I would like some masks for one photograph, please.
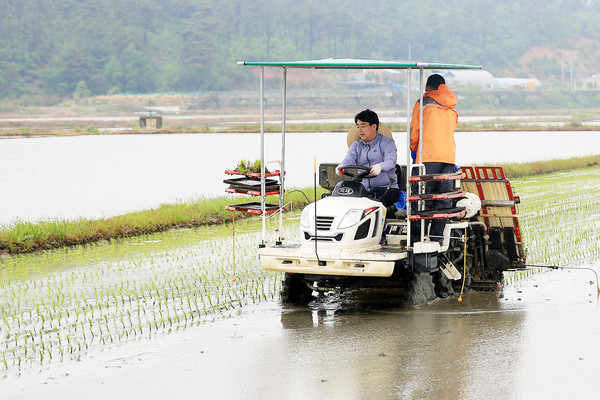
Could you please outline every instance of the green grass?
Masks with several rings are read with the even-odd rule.
[[[55,220],[34,222],[16,222],[6,226],[0,226],[0,253],[9,254],[17,254],[60,247],[77,245],[115,238],[136,236],[173,229],[195,227],[205,225],[214,225],[232,221],[235,213],[225,210],[225,206],[240,200],[227,197],[204,199],[192,202],[173,204],[164,204],[155,209],[136,212],[110,218],[95,220],[81,219],[70,221]],[[313,189],[299,191],[289,190],[285,197],[285,202],[291,202],[291,209],[302,208],[310,200],[314,200]],[[251,214],[243,213],[236,213],[238,219],[247,218]],[[276,204],[279,199],[268,197],[267,202]],[[318,196],[323,193],[324,189],[318,189]]]
[[[595,156],[577,157],[566,159],[559,159],[526,163],[514,163],[502,164],[505,173],[508,178],[513,178],[553,173],[562,171],[594,167],[600,165],[600,155],[593,155]]]

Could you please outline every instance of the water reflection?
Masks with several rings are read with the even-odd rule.
[[[283,387],[284,398],[334,397],[344,392],[344,398],[453,399],[588,398],[596,392],[589,385],[593,373],[592,364],[600,360],[600,346],[596,345],[600,334],[598,303],[595,296],[595,283],[589,281],[578,271],[573,275],[561,271],[551,274],[540,274],[500,293],[468,292],[460,304],[453,298],[418,306],[405,306],[394,304],[394,299],[381,294],[368,299],[362,296],[325,298],[311,303],[309,307],[282,307],[281,319],[285,340],[280,342],[278,351],[287,354],[289,364],[279,370],[281,379],[309,383],[305,397]],[[572,368],[579,375],[571,381],[565,381],[564,374]],[[548,383],[547,376],[557,378]]]
[[[418,306],[401,306],[392,294],[378,293],[372,298],[361,292],[358,296],[325,298],[311,303],[309,307],[286,307],[282,309],[281,321],[287,339],[280,345],[294,349],[295,356],[290,370],[285,369],[282,379],[300,382],[319,382],[315,388],[309,388],[306,396],[292,398],[309,398],[334,396],[342,392],[349,398],[467,398],[474,393],[482,394],[488,384],[494,387],[500,398],[511,398],[514,393],[510,386],[498,387],[497,379],[515,379],[518,373],[519,353],[518,344],[521,340],[524,313],[521,307],[504,309],[498,294],[473,292],[464,296],[464,300],[461,304],[454,299],[440,300],[428,305]],[[485,370],[486,374],[474,380],[473,375]]]

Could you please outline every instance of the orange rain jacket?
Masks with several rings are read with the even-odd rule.
[[[455,147],[454,134],[458,121],[458,113],[454,108],[457,103],[456,96],[453,91],[449,89],[447,85],[441,84],[437,90],[425,93],[423,97],[424,108],[423,109],[423,145],[422,152],[423,162],[439,162],[455,164]],[[417,152],[417,163],[420,163],[418,152],[419,152],[419,102],[418,100],[413,108],[411,123],[411,151]]]

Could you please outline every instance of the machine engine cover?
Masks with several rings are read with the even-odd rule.
[[[481,201],[479,197],[475,194],[470,192],[466,192],[465,197],[458,201],[456,205],[458,207],[464,207],[466,211],[465,218],[470,218],[476,215],[481,209]]]

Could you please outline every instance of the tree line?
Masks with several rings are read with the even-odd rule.
[[[429,0],[302,0],[0,0],[0,96],[7,98],[40,94],[70,97],[74,92],[88,94],[212,91],[255,87],[255,77],[234,63],[239,60],[284,60],[334,58],[360,58],[392,60],[414,60],[482,64],[495,75],[517,68],[535,75],[556,73],[557,65],[552,61],[523,66],[517,60],[531,46],[549,46],[572,49],[580,38],[600,38],[600,4],[594,0],[448,0],[444,2]],[[585,62],[598,64],[599,60],[591,57]]]

